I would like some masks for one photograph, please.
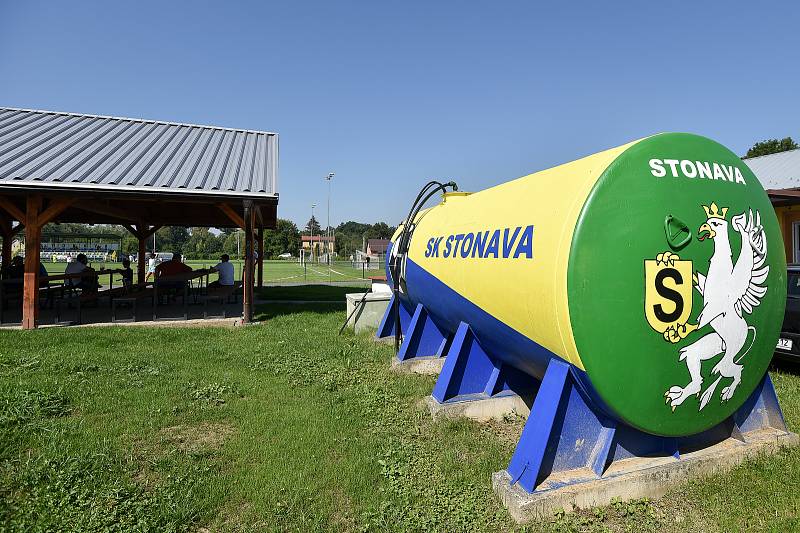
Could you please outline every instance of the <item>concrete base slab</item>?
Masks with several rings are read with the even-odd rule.
[[[500,420],[514,415],[527,418],[530,413],[530,406],[533,399],[526,399],[517,395],[506,395],[489,398],[481,398],[473,400],[441,403],[431,396],[426,397],[424,401],[434,419],[466,417],[477,421]]]
[[[396,357],[392,357],[391,368],[394,372],[403,373],[412,373],[426,375],[439,375],[445,363],[445,357],[421,357],[413,358],[403,361],[399,361]]]
[[[728,470],[745,460],[759,453],[775,453],[781,446],[797,446],[799,441],[798,435],[770,428],[744,434],[745,442],[730,438],[713,446],[681,455],[680,459],[669,457],[626,459],[615,463],[599,479],[589,470],[563,472],[544,481],[532,495],[528,493],[518,485],[510,485],[511,479],[506,469],[492,475],[492,483],[494,490],[515,521],[522,523],[549,516],[559,510],[570,512],[577,508],[587,508],[609,504],[613,498],[628,500],[646,497],[659,498],[670,488],[689,479],[695,479]]]

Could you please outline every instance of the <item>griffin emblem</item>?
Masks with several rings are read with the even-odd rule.
[[[713,330],[680,350],[678,359],[686,364],[690,380],[685,386],[675,385],[669,388],[664,395],[667,404],[674,410],[692,395],[700,395],[699,410],[703,409],[713,396],[722,379],[730,380],[721,390],[721,402],[731,400],[740,382],[744,367],[743,360],[753,345],[757,332],[745,319],[761,302],[767,291],[765,283],[770,267],[766,264],[767,242],[759,211],[747,211],[733,217],[729,223],[726,219],[728,208],[719,208],[714,202],[709,206],[703,206],[707,220],[698,230],[699,241],[710,239],[714,247],[707,273],[696,272],[693,276],[694,287],[702,297],[703,306],[696,323],[678,323],[670,326],[662,332],[666,341],[676,343],[708,325]],[[711,369],[711,375],[717,378],[703,390],[702,362],[720,355],[722,359]],[[733,264],[729,225],[739,234],[741,245],[739,256]],[[675,262],[680,258],[665,251],[658,259]],[[750,332],[753,338],[745,349]]]

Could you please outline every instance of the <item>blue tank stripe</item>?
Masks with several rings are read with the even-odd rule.
[[[437,326],[451,334],[455,332],[461,321],[468,323],[480,340],[481,344],[488,353],[537,378],[541,379],[549,361],[553,358],[562,359],[552,352],[508,326],[462,296],[411,260],[406,259],[407,298],[414,304],[421,301]]]

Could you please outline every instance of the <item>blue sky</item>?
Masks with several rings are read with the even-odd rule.
[[[455,179],[463,190],[477,190],[659,131],[688,131],[712,137],[741,154],[757,140],[790,135],[800,139],[800,3],[662,2],[271,2],[49,2],[0,0],[0,105],[168,120],[274,131],[281,135],[279,215],[304,225],[315,202],[319,219],[325,223],[326,188],[322,176],[334,170],[332,223],[349,220],[399,222],[419,188],[428,178]]]

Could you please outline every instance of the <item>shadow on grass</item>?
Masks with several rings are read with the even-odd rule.
[[[800,376],[800,358],[793,359],[774,357],[769,368],[770,371],[778,371],[796,376]]]
[[[341,314],[343,322],[345,319],[345,311],[346,307],[344,302],[331,301],[322,303],[298,303],[294,304],[280,303],[269,303],[256,306],[254,319],[257,321],[265,321],[280,316],[303,313],[324,314]]]
[[[264,300],[303,300],[318,301],[345,302],[345,295],[351,293],[363,293],[366,289],[362,286],[301,285],[295,286],[280,286],[266,287],[259,289],[257,293],[258,297]]]

